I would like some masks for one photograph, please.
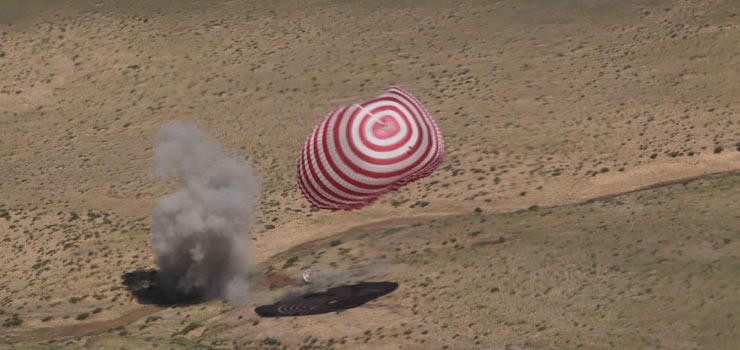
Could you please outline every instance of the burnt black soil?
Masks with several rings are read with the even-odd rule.
[[[163,288],[159,272],[154,269],[141,269],[134,271],[122,274],[122,284],[140,304],[151,304],[159,306],[184,306],[196,304],[205,301],[204,293],[196,291],[188,294],[178,293],[172,288]]]

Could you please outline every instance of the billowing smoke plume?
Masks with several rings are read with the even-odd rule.
[[[161,126],[154,153],[154,176],[160,180],[173,176],[182,182],[182,188],[176,192],[162,197],[156,205],[152,219],[153,236],[152,245],[159,271],[159,285],[169,299],[176,300],[184,298],[203,297],[208,299],[225,298],[233,305],[244,305],[247,300],[249,274],[254,266],[251,239],[248,233],[259,188],[256,173],[245,161],[221,155],[220,147],[200,132],[196,126],[190,124],[172,123]]]

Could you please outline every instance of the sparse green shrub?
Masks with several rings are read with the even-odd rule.
[[[83,320],[89,317],[89,313],[85,312],[86,313],[82,313],[76,316],[76,320],[81,321],[79,320]]]
[[[178,334],[185,335],[196,328],[200,327],[200,324],[199,324],[195,322],[192,322],[187,326]]]
[[[299,259],[298,256],[291,256],[293,257],[288,258],[283,266],[283,269],[285,269],[294,265],[298,260]]]
[[[343,243],[342,242],[341,240],[334,240],[330,242],[330,246],[333,247],[337,246]]]
[[[18,317],[18,314],[15,314],[11,317],[6,319],[2,326],[6,328],[15,327],[16,327],[20,326],[23,322],[23,320]]]
[[[714,152],[715,154],[719,154],[720,153],[724,150],[722,146],[717,146],[716,148],[715,146]]]

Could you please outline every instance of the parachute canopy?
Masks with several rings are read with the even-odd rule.
[[[298,162],[298,183],[305,197],[315,206],[322,209],[345,210],[360,208],[376,200],[379,196],[432,173],[440,164],[443,151],[443,140],[438,127],[420,102],[407,92],[397,87],[389,87],[384,94],[372,100],[334,110],[313,131],[306,140]]]

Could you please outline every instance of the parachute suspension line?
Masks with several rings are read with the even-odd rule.
[[[355,104],[353,105],[363,110],[363,111],[371,116],[371,121],[378,123],[379,123],[382,129],[387,130],[390,126],[379,119],[371,112],[359,104]]]

